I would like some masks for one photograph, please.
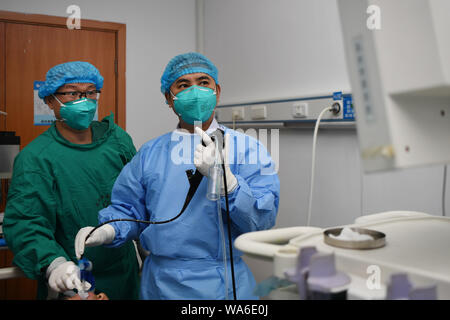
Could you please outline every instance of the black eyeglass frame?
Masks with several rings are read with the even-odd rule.
[[[55,92],[54,94],[62,95],[70,97],[74,97],[80,99],[84,96],[86,99],[89,92],[89,95],[96,95],[102,92],[100,91],[102,90],[88,90],[83,92],[79,91],[75,91],[59,92]],[[74,95],[75,94],[77,95]]]

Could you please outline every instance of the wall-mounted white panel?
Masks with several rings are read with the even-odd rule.
[[[334,124],[340,125],[345,124],[354,128],[354,115],[351,95],[337,92],[331,95],[315,97],[256,102],[226,105],[221,105],[216,108],[215,115],[217,120],[224,125],[260,125],[277,123],[283,125],[314,124],[320,114],[324,109],[334,107],[333,111],[325,112],[322,117],[322,121],[329,125]]]

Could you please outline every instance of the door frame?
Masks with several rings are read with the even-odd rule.
[[[125,77],[126,73],[126,24],[111,22],[107,22],[84,19],[80,19],[81,29],[97,31],[111,32],[115,34],[116,46],[116,59],[115,63],[116,91],[115,122],[126,131],[126,81]],[[0,22],[11,23],[29,24],[34,25],[67,28],[66,22],[68,17],[64,17],[36,14],[27,14],[9,11],[4,11],[0,10]],[[5,50],[4,39],[0,39],[0,71],[5,69]],[[0,93],[5,92],[6,85],[6,81],[1,81]],[[1,100],[6,95],[2,94]],[[0,101],[0,111],[2,104]]]

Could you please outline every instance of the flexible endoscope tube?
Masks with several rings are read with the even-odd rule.
[[[160,221],[149,221],[136,219],[128,218],[122,218],[109,220],[102,223],[93,228],[88,234],[85,239],[85,244],[87,240],[90,236],[91,236],[94,231],[106,224],[107,224],[120,221],[125,221],[142,223],[149,224],[162,224],[171,222],[175,220],[181,216],[183,212],[183,211],[176,216],[168,220]],[[82,254],[80,258],[80,260],[83,258],[84,254]]]
[[[235,279],[234,266],[233,255],[231,229],[231,221],[229,207],[228,196],[227,183],[226,178],[224,160],[222,163],[222,168],[224,173],[223,176],[224,182],[225,198],[227,217],[228,241],[229,240],[230,261],[232,278],[233,292],[233,294],[234,300],[237,300]]]

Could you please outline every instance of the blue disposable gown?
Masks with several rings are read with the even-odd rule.
[[[145,259],[141,279],[141,299],[225,299],[224,272],[221,240],[216,202],[206,199],[207,178],[204,177],[185,212],[178,219],[166,224],[150,225],[134,222],[116,222],[112,224],[116,232],[114,242],[107,246],[116,247],[133,238],[138,238],[145,249],[152,253]],[[200,142],[200,136],[184,132],[174,131],[147,142],[132,160],[121,172],[113,188],[110,206],[100,211],[99,222],[120,218],[132,218],[144,220],[159,221],[167,220],[177,215],[183,206],[189,187],[186,170],[194,169],[193,156],[196,145]],[[266,229],[274,227],[279,201],[279,181],[274,164],[263,145],[252,137],[227,128],[222,127],[233,139],[235,148],[229,152],[230,168],[237,179],[238,186],[229,196],[229,204],[232,236],[233,240],[242,233]],[[255,280],[249,268],[241,258],[243,253],[233,247],[235,275],[238,299],[254,299]],[[228,260],[229,298],[233,298],[228,243],[226,238]],[[222,196],[221,204],[226,231],[225,200]]]

